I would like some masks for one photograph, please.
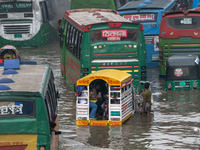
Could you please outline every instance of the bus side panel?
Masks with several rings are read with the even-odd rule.
[[[66,47],[65,49],[66,43],[65,44],[66,38],[66,32],[68,23],[67,21],[63,19],[62,21],[62,25],[61,30],[65,32],[63,32],[61,33],[60,38],[60,58],[61,56],[60,61],[61,59],[60,65],[61,69],[61,73],[64,79],[66,80],[66,72],[65,65],[66,61],[65,59]]]
[[[37,142],[38,148],[39,150],[39,146],[46,146],[46,149],[50,149],[50,132],[49,119],[47,113],[47,109],[44,101],[45,100],[41,98],[37,98],[36,101],[36,111],[37,125],[37,129],[38,137]],[[44,109],[45,107],[46,109]]]
[[[65,55],[65,61],[66,59],[64,66],[65,68],[66,82],[67,83],[69,87],[73,89],[74,87],[75,84],[76,86],[76,82],[80,77],[80,61],[67,49],[66,48]]]

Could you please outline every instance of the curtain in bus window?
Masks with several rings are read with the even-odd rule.
[[[104,41],[104,42],[107,41],[134,41],[138,42],[139,38],[139,34],[137,33],[140,32],[136,29],[104,29],[102,30],[93,30],[91,33],[91,43],[99,42]]]
[[[0,2],[0,13],[4,13],[19,12],[32,12],[32,3],[30,2]]]
[[[172,18],[167,18],[166,20],[166,24],[171,27],[175,29],[195,29],[199,28],[200,24],[200,17],[176,17]]]

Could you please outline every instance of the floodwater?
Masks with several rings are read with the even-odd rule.
[[[159,79],[158,68],[148,68],[147,78],[152,82],[152,91],[154,99],[154,112],[149,117],[145,116],[141,117],[139,113],[135,113],[127,122],[121,126],[112,127],[108,126],[104,127],[76,126],[75,121],[75,99],[74,92],[70,91],[62,77],[60,71],[60,54],[59,41],[55,40],[50,44],[42,48],[23,49],[23,48],[18,49],[22,60],[31,61],[35,61],[39,64],[44,63],[50,64],[53,70],[57,89],[61,92],[61,96],[58,102],[59,108],[59,127],[62,132],[59,138],[59,144],[60,150],[101,150],[113,149],[114,150],[151,149],[199,149],[200,147],[200,92],[196,91],[171,91],[169,92],[163,91],[165,84],[164,79]]]

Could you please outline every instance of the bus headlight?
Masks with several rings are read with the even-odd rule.
[[[92,47],[95,49],[97,49],[97,46]]]
[[[137,46],[138,45],[133,45],[133,49],[134,47],[136,50]]]

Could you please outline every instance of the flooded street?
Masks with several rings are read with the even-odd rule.
[[[200,91],[172,91],[168,92],[164,91],[165,83],[164,79],[159,79],[159,72],[158,68],[148,68],[148,72],[147,76],[148,80],[152,82],[152,92],[154,96],[154,113],[147,117],[145,116],[141,117],[139,113],[135,113],[127,122],[121,126],[113,127],[108,126],[104,127],[76,126],[75,121],[76,109],[74,92],[70,91],[66,85],[64,80],[61,76],[60,67],[60,54],[59,41],[55,40],[50,44],[42,48],[34,48],[28,49],[22,48],[18,48],[22,60],[27,61],[35,61],[39,64],[43,63],[50,64],[53,70],[57,89],[61,92],[61,96],[58,102],[59,108],[59,127],[62,132],[59,138],[59,144],[60,150],[77,150],[81,149],[84,150],[101,149],[105,150],[110,149],[120,150],[145,149],[199,149],[200,145]]]

